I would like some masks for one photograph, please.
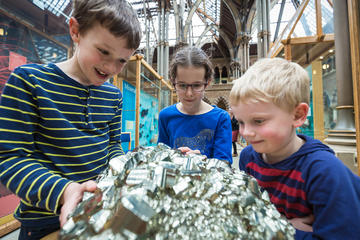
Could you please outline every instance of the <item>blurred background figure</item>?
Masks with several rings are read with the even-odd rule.
[[[238,156],[237,150],[237,146],[236,143],[238,138],[239,132],[239,125],[237,120],[234,116],[232,111],[230,107],[229,112],[231,118],[232,132],[232,140],[233,152],[232,156],[234,157]]]

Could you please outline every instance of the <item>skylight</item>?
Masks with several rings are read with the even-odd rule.
[[[65,8],[70,4],[71,0],[30,0],[31,2],[40,8],[40,9],[45,10],[45,9],[51,12],[55,15],[58,16],[62,15],[63,16],[68,20],[70,17],[66,14],[64,12]]]

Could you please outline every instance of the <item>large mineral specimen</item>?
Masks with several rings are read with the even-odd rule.
[[[123,156],[112,159],[107,170],[102,173],[98,180],[98,190],[94,193],[88,193],[84,197],[60,232],[60,239],[158,239],[293,239],[295,231],[286,219],[282,217],[270,202],[266,192],[262,192],[254,178],[244,173],[230,168],[226,162],[216,159],[209,159],[205,156],[196,154],[184,155],[180,151],[171,149],[167,145],[160,144],[155,147],[142,147]]]

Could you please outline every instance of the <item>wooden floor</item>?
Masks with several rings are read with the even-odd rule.
[[[19,231],[21,230],[18,229],[14,231],[9,233],[6,235],[2,237],[0,237],[0,240],[18,240]]]

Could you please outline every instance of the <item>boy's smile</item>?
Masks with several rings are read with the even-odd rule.
[[[102,78],[106,80],[109,76],[111,74],[105,73],[107,72],[102,72],[102,71],[97,69],[96,67],[95,69],[96,72],[99,76],[99,78]]]
[[[298,138],[296,134],[294,125],[295,123],[295,118],[293,113],[290,113],[284,110],[272,103],[259,102],[253,103],[252,102],[246,103],[241,102],[236,105],[231,107],[235,116],[239,122],[239,130],[241,135],[245,138],[248,143],[252,145],[255,151],[263,154],[264,160],[270,163],[274,163],[282,160],[288,157],[295,152],[301,145],[299,146]]]

